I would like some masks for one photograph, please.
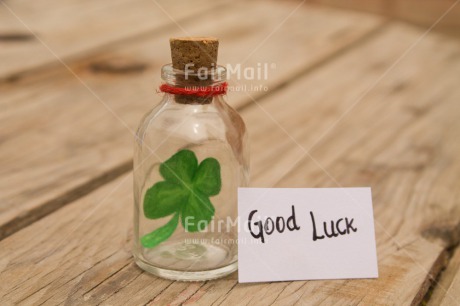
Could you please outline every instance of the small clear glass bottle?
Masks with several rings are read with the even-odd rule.
[[[237,188],[247,186],[248,182],[248,161],[247,138],[244,122],[237,112],[226,103],[222,95],[210,97],[196,97],[165,93],[160,104],[145,116],[138,129],[134,155],[134,255],[136,263],[143,269],[158,276],[171,279],[192,281],[218,278],[237,270]],[[206,76],[188,73],[187,78],[184,71],[175,69],[170,65],[165,65],[162,69],[162,78],[167,85],[179,88],[186,88],[190,86],[220,86],[226,81],[226,69],[220,66],[206,72]]]

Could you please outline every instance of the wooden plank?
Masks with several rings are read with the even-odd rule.
[[[428,305],[433,306],[456,306],[460,300],[460,248],[457,247],[454,252],[445,271],[442,272],[441,277],[435,285],[434,290],[431,296],[428,301]]]
[[[0,84],[2,95],[1,106],[3,111],[0,116],[5,128],[0,131],[0,135],[4,148],[0,153],[0,238],[5,236],[56,209],[126,171],[131,168],[133,131],[142,117],[161,98],[153,93],[160,82],[159,77],[160,66],[169,61],[168,37],[184,34],[178,29],[160,35],[132,40],[129,46],[125,44],[105,50],[89,58],[72,64],[71,68],[78,78],[62,67],[45,71],[11,83]],[[273,90],[282,85],[294,76],[319,65],[338,54],[353,43],[370,35],[381,25],[381,20],[359,14],[346,14],[334,10],[311,7],[301,9],[287,19],[277,31],[277,27],[296,7],[277,3],[264,4],[264,13],[260,14],[260,5],[257,1],[246,4],[236,4],[223,11],[218,19],[213,15],[206,15],[186,29],[191,34],[207,33],[221,38],[221,62],[235,65],[244,61],[244,67],[257,67],[257,63],[275,63],[276,67],[263,84]],[[252,102],[247,94],[240,91],[231,93],[232,104],[237,108]],[[260,85],[258,81],[244,80],[238,83],[231,79],[231,85]],[[260,97],[265,92],[250,92],[253,97]],[[264,44],[259,45],[268,35],[272,35]],[[291,56],[299,57],[297,61],[292,61]]]
[[[460,6],[453,0],[444,0],[440,1],[434,0],[424,0],[420,1],[412,0],[405,0],[403,1],[393,1],[390,13],[394,17],[411,22],[415,24],[421,25],[427,28],[434,24],[440,18],[439,22],[436,26],[436,29],[442,30],[446,30],[457,35],[460,28]],[[444,17],[440,19],[443,15]]]
[[[0,68],[0,79],[16,78],[21,73],[28,70],[52,63],[59,64],[57,57],[65,61],[80,58],[96,48],[137,35],[153,35],[164,30],[165,26],[177,27],[170,17],[177,22],[181,23],[229,2],[223,0],[211,1],[207,0],[189,1],[144,0],[88,1],[67,0],[63,1],[49,0],[29,2],[31,1],[2,1],[0,8],[0,57],[2,61]]]
[[[150,276],[134,266],[130,253],[131,235],[131,176],[124,176],[44,218],[0,242],[0,295],[6,304],[19,303],[37,304],[80,303],[112,305],[133,304],[175,304],[193,302],[205,305],[213,303],[233,304],[327,304],[402,305],[417,304],[426,293],[430,280],[441,270],[446,248],[454,241],[448,238],[454,234],[456,229],[445,224],[459,224],[458,192],[460,163],[457,157],[460,150],[460,144],[456,140],[460,129],[458,100],[460,96],[456,76],[460,71],[458,56],[460,45],[441,36],[429,35],[380,82],[350,114],[319,142],[318,137],[328,131],[330,127],[387,69],[419,36],[420,32],[406,26],[396,25],[312,74],[301,78],[264,100],[264,111],[255,105],[242,111],[251,132],[255,186],[303,187],[350,186],[369,186],[373,187],[380,278],[376,280],[289,282],[266,284],[237,284],[235,273],[222,280],[199,283],[171,282]],[[271,116],[302,146],[308,147],[318,143],[310,153],[334,179],[330,177],[294,143],[285,141],[287,137],[267,114]],[[303,158],[297,165],[293,157]],[[382,46],[392,46],[381,53]],[[429,57],[436,50],[438,57]]]
[[[309,0],[309,2],[331,5],[331,6],[368,12],[379,14],[409,22],[423,27],[427,29],[440,19],[435,28],[435,30],[440,30],[454,35],[458,37],[460,28],[460,6],[456,4],[456,0],[353,0],[349,1],[331,0]]]

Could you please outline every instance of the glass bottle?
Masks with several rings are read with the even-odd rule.
[[[160,277],[179,280],[203,280],[221,277],[237,270],[237,188],[248,185],[248,162],[247,137],[244,122],[237,112],[226,103],[222,95],[210,97],[199,97],[165,93],[160,103],[142,119],[138,130],[134,153],[134,255],[136,263],[143,269]],[[220,66],[199,75],[176,69],[170,64],[162,67],[162,78],[166,84],[173,88],[186,88],[190,86],[222,86],[226,80],[226,69]]]

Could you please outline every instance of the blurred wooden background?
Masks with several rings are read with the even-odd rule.
[[[436,26],[436,30],[446,32],[455,35],[459,35],[460,23],[460,9],[456,4],[456,0],[352,0],[348,1],[332,0],[309,0],[309,2],[333,6],[341,8],[373,13],[415,24],[424,27],[431,27],[442,15],[443,17]]]
[[[293,1],[165,0],[44,0],[40,1],[4,0],[0,2],[0,299],[2,305],[97,305],[196,304],[361,305],[458,305],[460,298],[460,204],[460,141],[460,5],[452,0],[350,1],[322,0]],[[347,280],[238,284],[236,273],[220,280],[197,283],[172,282],[148,275],[135,266],[130,254],[132,223],[132,136],[141,117],[159,101],[160,67],[170,61],[168,40],[169,36],[212,35],[221,38],[219,63],[254,67],[259,63],[273,64],[267,80],[230,80],[231,87],[265,85],[269,91],[230,91],[228,101],[243,115],[251,135],[251,186],[270,187],[311,187],[372,186],[373,193],[380,276],[378,280]]]

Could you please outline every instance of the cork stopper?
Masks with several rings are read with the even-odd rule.
[[[175,38],[170,38],[171,55],[172,59],[172,65],[174,69],[191,71],[196,72],[201,68],[213,69],[216,68],[219,42],[217,38],[211,37],[179,37]],[[206,104],[211,103],[212,98],[204,98],[185,96],[176,95],[175,99],[177,103],[188,104]],[[187,76],[187,79],[182,80],[184,84],[191,86],[205,86],[213,82],[211,80],[207,81],[193,76]]]
[[[193,64],[193,66],[189,65],[187,69],[195,71],[202,67],[209,68],[215,68],[217,63],[218,50],[219,42],[217,38],[209,37],[184,37],[180,38],[171,38],[170,41],[172,64],[174,69],[185,70],[186,64]]]

